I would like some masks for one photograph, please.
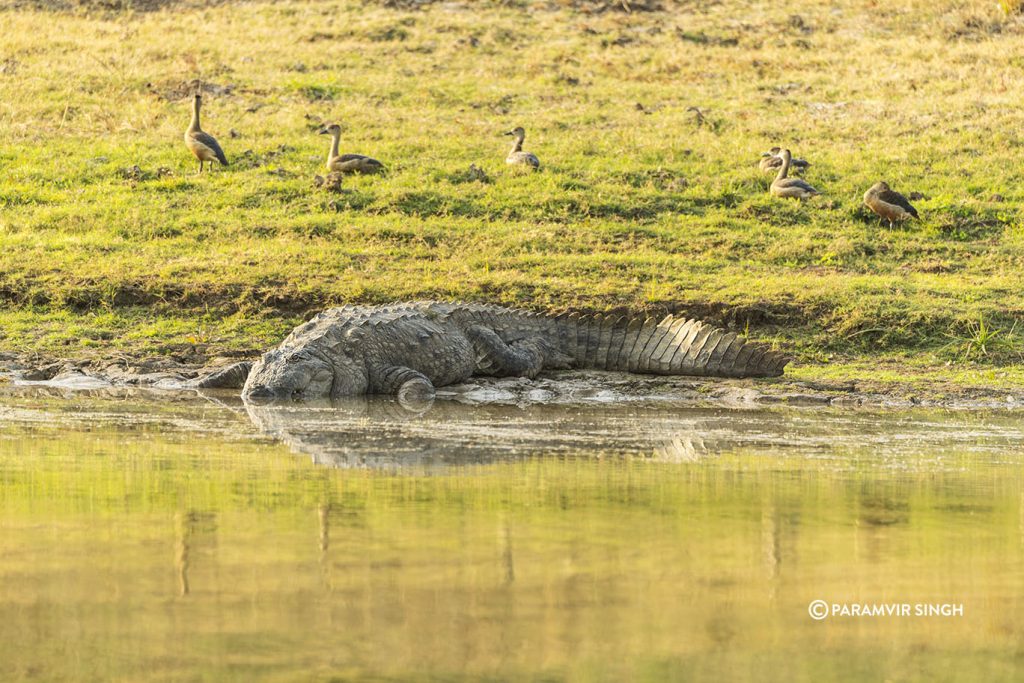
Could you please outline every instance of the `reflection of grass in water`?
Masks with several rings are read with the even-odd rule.
[[[528,457],[506,462],[448,467],[446,477],[406,472],[398,476],[369,470],[343,470],[306,466],[305,456],[295,456],[284,447],[230,442],[212,452],[196,450],[174,440],[138,441],[134,431],[160,433],[158,425],[109,432],[109,442],[98,449],[95,435],[65,434],[65,429],[31,429],[16,437],[17,450],[5,448],[6,486],[3,508],[9,511],[30,510],[45,501],[48,511],[76,513],[84,509],[157,512],[178,510],[186,496],[191,507],[227,511],[288,509],[360,498],[360,507],[385,509],[424,500],[473,508],[490,508],[497,500],[506,510],[567,506],[643,507],[659,513],[680,497],[690,497],[693,486],[708,484],[713,496],[740,499],[744,489],[757,488],[777,477],[813,478],[818,487],[838,497],[856,494],[857,483],[866,480],[885,487],[893,476],[894,465],[873,444],[854,451],[824,452],[818,443],[805,458],[799,449],[769,454],[749,447],[714,455],[685,466],[634,456],[590,457],[561,455]],[[938,454],[931,446],[927,451],[904,459],[896,466],[901,477],[909,477],[925,500],[1007,479],[1004,465],[978,461],[978,455]],[[719,491],[720,481],[734,475],[733,492]]]
[[[495,671],[509,677],[719,680],[765,670],[784,680],[878,679],[910,665],[927,675],[977,674],[1005,664],[1021,628],[1018,608],[989,602],[993,595],[1021,595],[1021,470],[965,458],[937,469],[926,452],[897,473],[868,458],[844,463],[747,451],[680,466],[629,458],[542,458],[455,469],[445,476],[405,476],[317,468],[277,446],[194,437],[166,439],[158,426],[131,430],[9,432],[0,441],[0,516],[0,674],[36,667],[50,678],[188,677],[199,671],[218,679],[315,677],[317,670],[359,679],[370,672],[404,678],[433,674],[474,679]],[[807,601],[820,597],[831,600],[964,600],[971,620],[817,624],[806,616]]]

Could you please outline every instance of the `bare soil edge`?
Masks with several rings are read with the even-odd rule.
[[[655,376],[597,371],[568,371],[547,374],[532,381],[524,378],[474,378],[462,385],[439,388],[438,398],[470,403],[530,404],[545,403],[623,403],[662,402],[742,408],[770,406],[908,408],[920,406],[959,409],[1024,409],[1024,387],[1013,389],[962,386],[943,382],[906,384],[865,381],[811,381],[780,378],[765,380],[737,380]],[[189,382],[240,359],[222,357],[204,365],[167,357],[145,358],[122,357],[104,360],[49,360],[0,354],[0,384],[19,386],[48,386],[73,390],[100,389],[110,387],[146,387],[171,390],[189,388]]]

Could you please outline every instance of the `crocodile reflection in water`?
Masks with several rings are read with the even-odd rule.
[[[539,454],[585,454],[589,452],[613,452],[646,457],[653,460],[679,462],[694,461],[729,447],[729,443],[704,436],[692,420],[678,422],[678,411],[652,407],[622,408],[552,405],[521,406],[494,404],[468,406],[450,400],[410,405],[382,398],[354,398],[320,403],[258,405],[246,404],[245,409],[256,428],[298,452],[310,455],[314,463],[333,467],[386,469],[431,468],[471,464],[481,464]]]

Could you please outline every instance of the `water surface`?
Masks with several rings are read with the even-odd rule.
[[[436,404],[412,413],[391,402],[363,402],[272,408],[170,392],[8,390],[0,398],[0,680],[786,680],[1020,680],[1024,631],[1024,426],[1019,412],[877,412],[822,409],[729,410],[664,404],[526,406]],[[817,598],[832,603],[962,603],[964,616],[811,619],[807,605]]]

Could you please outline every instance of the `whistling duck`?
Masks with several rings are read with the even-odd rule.
[[[222,149],[214,137],[202,131],[200,127],[200,112],[202,97],[200,93],[196,91],[193,101],[193,111],[191,123],[184,135],[184,141],[186,145],[199,161],[199,173],[202,173],[204,162],[210,162],[211,169],[214,161],[219,161],[222,165],[227,166],[228,162]]]
[[[787,177],[792,160],[791,151],[783,148],[780,153],[782,164],[775,179],[770,186],[770,193],[775,196],[785,198],[795,198],[801,200],[808,199],[821,193],[802,179]]]
[[[373,158],[359,154],[339,154],[339,147],[341,128],[339,124],[330,124],[320,129],[319,134],[332,136],[332,141],[326,164],[328,172],[345,173],[376,174],[384,171],[384,167],[381,162]]]
[[[537,170],[540,165],[539,159],[534,154],[522,151],[522,147],[525,136],[525,130],[521,127],[517,127],[504,134],[508,136],[513,136],[515,140],[512,148],[506,158],[506,163],[510,165],[525,165]]]
[[[911,218],[918,219],[919,215],[917,211],[903,195],[894,191],[884,182],[878,182],[867,191],[864,196],[864,204],[880,217],[888,221],[891,229],[895,223],[905,221]]]
[[[760,170],[764,172],[776,172],[782,166],[782,160],[779,155],[781,151],[781,147],[773,147],[767,152],[763,153],[759,166]],[[795,170],[803,171],[811,165],[804,159],[794,158],[791,163],[791,167]]]

